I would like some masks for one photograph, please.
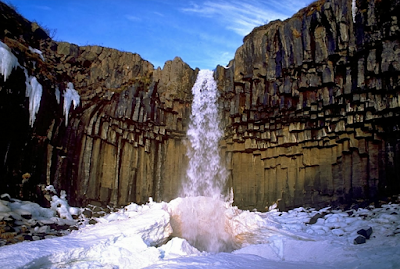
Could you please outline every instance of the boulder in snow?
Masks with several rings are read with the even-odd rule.
[[[318,213],[317,213],[312,217],[311,218],[307,224],[315,224],[319,218],[323,218],[324,216],[324,214]]]
[[[354,244],[362,244],[366,243],[366,238],[363,236],[360,235],[354,239]]]
[[[369,227],[367,230],[363,229],[362,229],[358,231],[357,230],[357,234],[364,236],[367,239],[369,239],[372,233],[373,232],[372,227]]]

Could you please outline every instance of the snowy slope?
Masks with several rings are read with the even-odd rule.
[[[199,251],[185,240],[177,237],[171,238],[171,217],[178,212],[177,207],[185,199],[179,198],[168,203],[151,203],[141,206],[132,204],[118,211],[98,219],[99,223],[87,226],[66,236],[30,242],[26,242],[0,247],[0,268],[281,268],[400,268],[400,206],[396,204],[383,205],[382,208],[355,209],[344,212],[327,208],[318,210],[299,208],[286,212],[271,211],[266,213],[243,211],[226,204],[219,205],[225,208],[226,226],[236,243],[240,242],[240,246],[233,252],[208,253]],[[363,244],[354,244],[354,239],[358,236],[357,232],[372,227],[371,237]]]

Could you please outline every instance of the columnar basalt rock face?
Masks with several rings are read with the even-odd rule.
[[[167,62],[163,69],[155,70],[149,62],[142,60],[138,54],[124,53],[111,49],[95,47],[85,47],[67,50],[59,47],[77,47],[70,44],[58,44],[57,55],[64,51],[71,54],[63,55],[59,62],[71,62],[72,56],[74,60],[69,67],[67,63],[60,65],[68,74],[81,94],[82,106],[71,118],[71,122],[66,130],[59,132],[61,152],[56,155],[55,187],[69,190],[74,200],[79,204],[96,201],[100,201],[105,204],[122,205],[132,202],[143,203],[151,197],[156,200],[175,198],[180,187],[180,181],[184,175],[186,160],[186,147],[184,143],[187,122],[190,112],[191,94],[190,90],[195,81],[197,71],[193,70],[179,58]],[[71,178],[70,184],[64,178]],[[70,55],[75,51],[79,52],[74,55]]]
[[[360,199],[377,199],[400,192],[400,108],[400,30],[399,26],[400,0],[356,0],[357,9],[354,14],[349,0],[321,0],[302,10],[286,21],[275,21],[255,29],[248,35],[227,68],[218,67],[215,74],[220,92],[220,106],[225,135],[220,145],[230,174],[227,187],[233,187],[235,204],[243,208],[262,210],[278,200],[282,209],[298,206],[321,206],[337,202],[345,203]],[[54,42],[39,26],[24,19],[0,2],[0,40],[7,45],[18,59],[20,66],[6,80],[0,79],[0,124],[7,127],[1,132],[0,147],[1,168],[0,190],[25,199],[37,199],[37,187],[52,184],[59,190],[67,190],[70,205],[81,205],[98,202],[104,204],[123,205],[131,202],[144,203],[152,196],[155,200],[169,200],[176,197],[186,168],[186,134],[192,99],[191,89],[198,74],[179,58],[166,62],[163,68],[154,69],[153,65],[136,54],[95,46],[78,46],[64,42]],[[25,94],[25,77],[23,68],[44,86],[41,104],[33,129],[28,124],[29,104]],[[62,94],[70,81],[81,97],[81,104],[69,113],[68,125],[63,114],[62,102],[56,102],[57,88]],[[29,46],[43,52],[44,60],[31,50]]]
[[[124,205],[130,202],[144,203],[151,197],[156,200],[169,200],[176,197],[185,171],[186,161],[186,128],[190,114],[191,92],[198,70],[193,70],[179,58],[166,62],[164,68],[155,69],[151,63],[142,59],[140,55],[97,46],[79,46],[65,42],[53,42],[39,26],[31,27],[31,23],[25,20],[5,5],[0,3],[3,15],[1,25],[6,27],[0,36],[18,57],[19,63],[43,85],[44,91],[37,119],[32,129],[26,124],[28,113],[27,101],[24,95],[24,75],[21,67],[13,72],[6,82],[0,84],[0,93],[4,96],[2,104],[2,122],[8,122],[7,112],[22,114],[15,118],[17,127],[13,127],[2,142],[1,152],[4,159],[2,170],[2,177],[7,178],[0,186],[4,190],[25,199],[34,199],[37,195],[36,186],[52,184],[59,190],[66,189],[71,204],[78,205],[99,202],[103,204]],[[74,110],[70,111],[67,125],[62,111],[63,101],[62,94],[65,90],[68,82],[72,82],[80,97],[80,105]],[[44,62],[28,50],[29,46],[41,50],[45,58]],[[30,179],[23,184],[21,176],[29,171]],[[61,101],[59,105],[56,100],[56,87],[61,93]],[[18,132],[17,138],[12,137]]]
[[[242,207],[262,209],[278,200],[281,208],[289,208],[295,206],[316,206],[338,202],[349,202],[359,199],[375,199],[400,192],[399,164],[400,158],[399,108],[400,104],[400,30],[399,25],[400,1],[356,1],[357,9],[353,24],[351,1],[342,0],[316,1],[284,22],[278,21],[256,28],[247,36],[228,68],[218,67],[216,76],[219,84],[225,129],[225,138],[222,145],[231,174],[230,183],[234,190],[235,202]]]

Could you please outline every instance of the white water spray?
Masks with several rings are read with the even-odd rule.
[[[183,185],[183,196],[189,197],[200,196],[205,196],[220,199],[224,188],[227,176],[227,172],[221,161],[219,150],[219,141],[223,135],[223,131],[220,125],[220,119],[217,101],[218,101],[218,91],[216,83],[213,77],[213,71],[207,70],[201,70],[192,89],[193,97],[192,110],[189,127],[187,133],[190,144],[187,154],[189,161],[189,166],[187,172],[187,178]]]
[[[190,143],[187,154],[189,161],[186,178],[183,183],[180,198],[170,202],[171,209],[171,224],[174,230],[174,235],[185,238],[192,245],[202,251],[214,252],[231,251],[235,248],[231,233],[228,233],[226,211],[228,206],[227,197],[224,193],[227,176],[227,172],[221,160],[219,149],[219,141],[224,133],[220,125],[220,117],[218,109],[218,91],[216,83],[213,77],[213,72],[209,70],[201,70],[192,89],[193,96],[192,111],[187,133],[188,138]]]

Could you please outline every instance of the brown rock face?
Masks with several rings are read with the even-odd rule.
[[[184,175],[186,160],[186,149],[182,140],[185,136],[185,131],[190,112],[191,90],[197,73],[179,58],[167,62],[163,69],[154,70],[153,66],[136,54],[124,53],[111,49],[96,47],[77,47],[70,44],[60,43],[57,49],[57,56],[61,54],[61,70],[73,79],[75,87],[81,93],[82,107],[72,117],[67,129],[59,126],[55,133],[54,139],[59,141],[58,149],[52,149],[51,159],[55,158],[54,183],[57,188],[68,189],[74,200],[79,204],[95,201],[100,201],[105,204],[122,205],[132,202],[144,203],[152,196],[156,201],[175,198],[179,189],[181,180]],[[49,158],[48,163],[53,162]]]
[[[237,51],[234,60],[228,69],[217,67],[217,78],[222,96],[220,104],[223,109],[223,120],[226,126],[223,144],[226,159],[231,172],[230,183],[234,190],[235,202],[241,207],[262,209],[280,199],[281,208],[297,206],[315,206],[338,202],[347,202],[357,199],[372,199],[400,192],[399,163],[399,139],[400,49],[398,15],[400,11],[400,1],[357,1],[357,10],[354,24],[352,18],[351,1],[334,0],[316,2],[284,22],[276,21],[256,29],[244,39],[244,43]]]
[[[217,67],[215,75],[221,95],[220,104],[225,134],[220,146],[230,173],[228,184],[234,190],[235,204],[243,208],[262,210],[279,199],[282,210],[296,206],[322,206],[329,203],[346,203],[361,199],[377,199],[400,193],[400,111],[400,30],[399,26],[400,0],[358,1],[354,23],[351,1],[346,0],[316,1],[284,22],[278,21],[256,28],[248,35],[227,68]],[[21,65],[5,81],[0,77],[0,125],[5,126],[0,143],[0,191],[26,199],[40,199],[36,191],[41,185],[52,184],[59,190],[66,190],[72,205],[100,202],[104,204],[123,205],[130,202],[145,203],[151,196],[157,201],[175,199],[185,172],[187,162],[185,141],[192,100],[191,89],[198,74],[179,58],[166,62],[164,68],[155,70],[152,64],[142,59],[139,55],[96,46],[78,46],[64,42],[53,42],[37,24],[32,24],[0,2],[0,40],[9,46]],[[41,104],[33,129],[28,126],[28,100],[25,96],[25,78],[22,66],[44,86]],[[67,126],[63,110],[63,96],[59,104],[56,100],[57,90],[65,92],[68,82],[72,82],[80,97],[81,104],[69,113]],[[45,61],[30,50],[29,46],[42,50]],[[29,179],[22,182],[22,175],[30,173]]]
[[[6,82],[0,81],[1,107],[1,122],[10,126],[1,142],[1,155],[4,161],[1,172],[5,179],[1,185],[1,192],[7,192],[25,199],[39,199],[37,185],[53,184],[58,190],[66,189],[71,204],[80,205],[96,201],[106,204],[121,205],[131,202],[144,203],[151,197],[156,200],[169,200],[176,197],[186,166],[186,147],[184,142],[192,97],[191,92],[198,70],[193,70],[179,58],[166,62],[164,68],[155,70],[152,64],[142,59],[139,55],[96,46],[79,46],[64,42],[55,42],[47,37],[37,36],[38,28],[32,33],[31,24],[0,2],[2,12],[1,25],[6,27],[0,36],[18,58],[20,64],[43,85],[44,90],[38,115],[33,130],[27,124],[29,103],[25,96],[24,77],[22,67],[13,72]],[[75,110],[70,109],[67,126],[63,113],[63,96],[68,82],[72,82],[80,97],[80,104]],[[45,57],[45,61],[34,58],[35,54],[29,52],[28,46],[40,49]],[[22,185],[22,175],[28,172],[33,176]],[[61,93],[60,105],[56,100],[57,87]],[[7,117],[11,112],[18,117]],[[34,59],[40,64],[32,65]]]

